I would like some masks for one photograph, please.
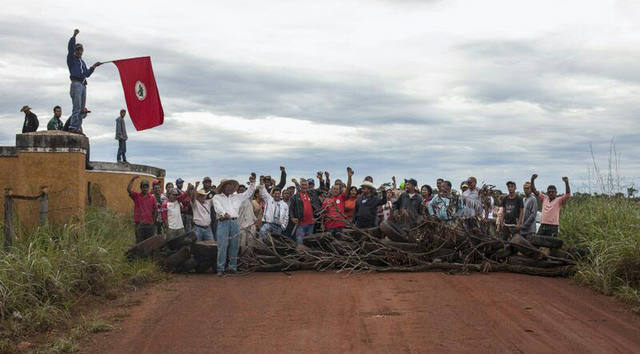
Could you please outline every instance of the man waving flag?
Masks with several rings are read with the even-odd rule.
[[[140,57],[112,61],[119,70],[128,110],[133,124],[138,131],[148,129],[163,124],[164,114],[154,76],[152,67],[150,57]]]

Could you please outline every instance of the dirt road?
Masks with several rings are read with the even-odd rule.
[[[306,352],[436,352],[536,352],[579,353],[640,352],[640,317],[631,313],[614,300],[577,286],[564,279],[544,278],[513,274],[494,274],[450,275],[439,273],[341,275],[333,273],[306,273],[296,272],[289,275],[278,273],[219,278],[212,276],[180,276],[173,282],[156,286],[144,295],[142,304],[131,309],[132,313],[120,326],[120,330],[96,337],[84,350],[93,353],[195,353],[264,352],[271,353]]]

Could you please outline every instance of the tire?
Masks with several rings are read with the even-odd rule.
[[[185,241],[190,242],[186,240],[191,240],[191,243],[196,241],[195,240],[197,239],[195,235],[195,231],[191,230],[191,231],[186,232],[181,235],[176,237],[172,239],[167,242],[167,246],[173,250],[177,250],[181,249],[184,245]]]
[[[380,225],[380,227],[382,234],[387,237],[391,240],[397,242],[409,242],[409,241],[405,233],[391,223],[387,221],[383,221]]]
[[[532,235],[527,236],[527,240],[533,245],[539,247],[546,247],[552,249],[556,249],[561,248],[563,244],[563,240],[556,237],[550,236],[545,236],[532,234]]]
[[[532,250],[532,248],[535,249],[536,247],[523,237],[518,234],[513,236],[510,242],[511,247],[512,246],[518,251],[527,256],[534,256],[537,254],[536,251]]]
[[[216,259],[218,250],[217,243],[214,241],[197,241],[191,245],[191,252],[195,255],[205,259]]]
[[[495,252],[492,256],[492,258],[497,259],[497,260],[506,258],[512,255],[514,252],[512,248],[513,247],[508,246],[504,248]]]
[[[552,268],[565,265],[561,262],[545,260],[538,260],[526,257],[518,256],[512,256],[508,258],[507,264],[521,266],[533,267],[538,268]]]

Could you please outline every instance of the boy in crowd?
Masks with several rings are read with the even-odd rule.
[[[508,189],[508,193],[506,196],[502,196],[502,203],[504,210],[503,227],[501,228],[505,239],[509,239],[513,235],[518,233],[522,220],[524,204],[521,197],[516,194],[516,184],[512,181],[508,181],[506,185]]]
[[[176,189],[168,190],[167,198],[162,205],[162,217],[164,224],[166,240],[170,240],[184,233],[184,228],[180,211],[181,205],[178,199],[180,192]]]

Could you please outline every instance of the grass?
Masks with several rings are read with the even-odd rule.
[[[586,257],[579,262],[575,278],[580,283],[591,287],[605,294],[614,296],[631,305],[636,312],[640,312],[640,202],[636,199],[606,196],[589,196],[584,195],[572,197],[562,211],[561,218],[560,237],[564,239],[567,246],[576,246],[587,250]]]
[[[112,299],[126,286],[137,286],[159,279],[162,275],[154,262],[141,260],[128,262],[123,254],[133,242],[133,226],[131,222],[105,209],[93,209],[87,212],[84,224],[68,226],[60,229],[43,228],[31,234],[20,237],[9,252],[0,251],[0,338],[9,338],[12,342],[62,326],[70,326],[74,304],[90,295]],[[79,336],[71,335],[59,339],[50,349],[54,352],[67,352],[76,349],[75,339]],[[110,329],[108,324],[98,324],[88,325],[88,333],[95,333]],[[2,342],[0,346],[6,348],[9,344]]]

